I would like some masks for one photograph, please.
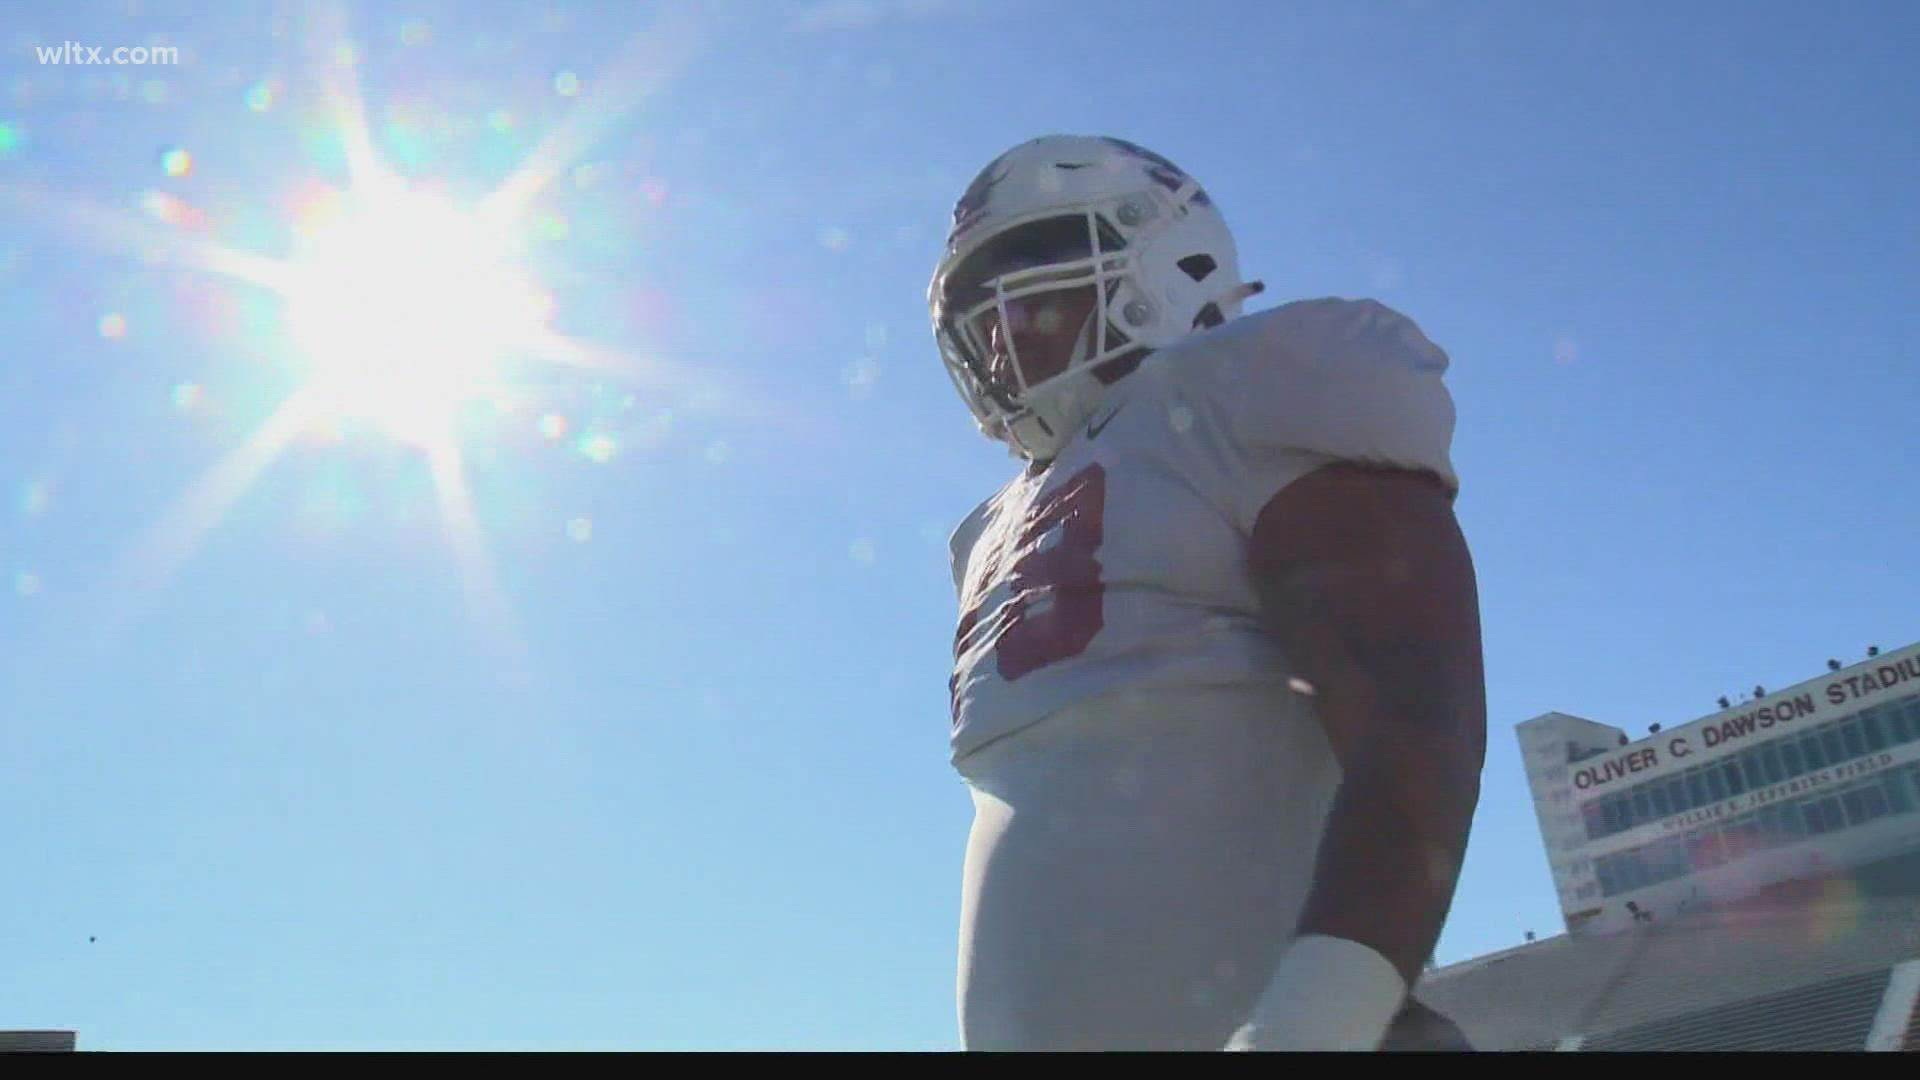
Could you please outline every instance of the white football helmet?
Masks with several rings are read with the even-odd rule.
[[[933,327],[944,365],[984,434],[1007,442],[1014,456],[1049,461],[1097,407],[1106,386],[1149,352],[1240,315],[1242,302],[1263,288],[1241,279],[1235,243],[1222,215],[1197,182],[1159,154],[1118,138],[1056,135],[1033,139],[1001,154],[977,175],[955,206],[952,227],[928,291]],[[1031,383],[1008,333],[996,364],[990,328],[1011,325],[1007,302],[1076,289],[1096,300],[1066,364],[1055,374]]]

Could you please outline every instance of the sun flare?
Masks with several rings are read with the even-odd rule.
[[[458,186],[457,173],[436,167],[409,181],[382,158],[375,130],[405,143],[423,124],[398,108],[376,129],[361,93],[358,48],[341,0],[315,0],[289,30],[304,52],[316,94],[304,137],[326,169],[292,195],[285,256],[222,238],[222,232],[253,232],[251,215],[218,213],[196,204],[189,189],[147,191],[135,211],[0,178],[0,211],[46,221],[99,246],[243,286],[210,302],[209,328],[233,338],[293,384],[260,422],[191,483],[132,544],[94,591],[97,637],[109,637],[159,591],[289,452],[336,446],[347,429],[358,428],[413,449],[429,469],[437,507],[471,610],[505,659],[525,659],[483,529],[483,493],[469,478],[466,440],[497,440],[499,429],[469,430],[460,422],[471,404],[487,403],[555,443],[570,424],[549,393],[557,383],[617,381],[638,394],[739,407],[724,377],[705,366],[574,337],[555,329],[556,298],[535,274],[524,240],[553,255],[552,234],[533,227],[552,213],[542,201],[630,115],[671,83],[705,49],[711,27],[701,8],[671,8],[633,36],[572,106],[491,190],[469,205],[447,198],[433,184]],[[204,167],[190,150],[174,147],[160,162],[170,182],[199,176]],[[246,92],[252,114],[290,108],[275,77]],[[97,332],[108,341],[137,340],[141,324],[115,311],[100,317]],[[575,445],[580,456],[599,465],[611,460],[615,435],[584,432]],[[483,140],[502,133],[491,117],[511,115],[510,100],[465,129]],[[203,400],[198,382],[175,386],[174,408],[186,413]],[[401,455],[373,454],[365,462],[413,468]],[[472,117],[440,116],[457,133]],[[489,443],[479,460],[495,460]]]
[[[287,326],[295,362],[306,369],[319,421],[364,420],[394,439],[427,446],[448,438],[454,414],[466,402],[502,394],[505,363],[542,341],[552,309],[550,297],[521,263],[509,228],[389,177],[360,180],[352,190],[320,197],[303,211],[285,284]]]

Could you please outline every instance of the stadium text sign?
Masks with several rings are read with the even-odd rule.
[[[1920,653],[1855,674],[1831,680],[1818,690],[1773,699],[1724,720],[1700,722],[1694,732],[1706,749],[1725,746],[1780,725],[1820,718],[1822,714],[1909,682],[1920,683]],[[1593,790],[1662,766],[1659,746],[1644,746],[1593,765],[1582,766],[1574,772],[1573,784],[1580,791]],[[1695,752],[1692,735],[1675,733],[1663,744],[1668,758],[1681,759]]]

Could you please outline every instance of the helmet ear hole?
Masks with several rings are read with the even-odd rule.
[[[1152,321],[1153,313],[1149,304],[1143,300],[1135,299],[1126,302],[1122,308],[1122,317],[1128,325],[1137,328],[1145,325]]]
[[[1187,256],[1177,261],[1176,266],[1198,284],[1217,268],[1217,261],[1205,252]]]

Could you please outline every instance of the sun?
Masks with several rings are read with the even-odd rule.
[[[466,402],[502,394],[506,362],[543,341],[552,311],[552,300],[521,262],[514,236],[505,224],[387,175],[359,179],[351,190],[322,195],[304,209],[295,231],[295,248],[281,286],[292,362],[306,373],[311,412],[317,422],[363,421],[402,442],[428,446],[450,439],[454,415]]]

